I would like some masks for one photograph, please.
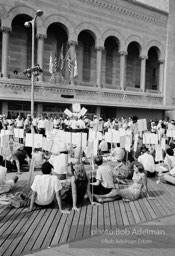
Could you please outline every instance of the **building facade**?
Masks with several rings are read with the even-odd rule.
[[[149,6],[133,0],[46,0],[34,1],[30,0],[8,1],[2,0],[0,4],[0,20],[1,24],[0,41],[0,68],[1,72],[0,83],[0,113],[4,114],[11,118],[20,113],[24,115],[30,112],[31,90],[31,81],[23,73],[24,69],[31,67],[32,39],[32,28],[25,28],[24,23],[33,19],[38,9],[42,9],[44,15],[36,19],[34,59],[43,69],[43,73],[35,79],[34,90],[34,110],[36,114],[62,115],[66,107],[71,110],[73,103],[80,103],[82,107],[87,107],[89,115],[96,114],[105,118],[137,115],[140,118],[158,119],[175,118],[173,109],[175,100],[174,95],[175,53],[175,0],[170,0],[168,8],[164,10]],[[76,62],[78,74],[74,77],[74,70]],[[51,63],[55,68],[55,73],[51,73]],[[70,71],[70,59],[72,66]]]

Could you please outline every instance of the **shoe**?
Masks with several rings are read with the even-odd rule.
[[[21,175],[23,173],[21,172],[17,172],[17,175]]]

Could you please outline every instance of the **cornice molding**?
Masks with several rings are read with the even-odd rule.
[[[116,4],[115,4],[113,0],[108,0],[108,2],[107,2],[103,0],[78,0],[76,1],[80,2],[93,5],[97,7],[102,7],[100,8],[111,10],[119,13],[123,15],[132,16],[135,18],[136,18],[145,22],[153,23],[160,26],[166,27],[167,25],[167,23],[161,20],[156,19],[147,15],[145,15],[141,13],[139,13],[130,9],[125,8]],[[135,1],[134,3],[136,4]]]

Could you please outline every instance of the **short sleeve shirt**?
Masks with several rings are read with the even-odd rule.
[[[102,186],[106,188],[112,188],[114,187],[113,176],[112,168],[108,165],[102,165],[98,167],[96,175],[96,179],[99,180],[100,180]]]
[[[56,176],[52,175],[36,175],[34,181],[31,187],[31,189],[35,192],[37,192],[37,197],[35,201],[37,204],[42,205],[47,205],[51,203],[54,199],[55,194],[59,191],[60,191],[62,187],[60,182]]]

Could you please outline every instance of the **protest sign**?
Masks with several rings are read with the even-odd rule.
[[[80,103],[73,103],[72,106],[72,111],[75,113],[79,113],[81,109]]]
[[[42,148],[42,134],[34,134],[26,133],[26,137],[25,146],[30,147],[38,148]]]
[[[67,116],[72,117],[73,114],[72,113],[70,110],[66,109],[64,112]]]
[[[161,145],[157,144],[156,146],[155,144],[155,154],[156,152],[155,157],[155,161],[158,162],[163,161],[163,157]]]
[[[19,138],[23,138],[24,136],[24,129],[14,128],[14,137]]]

